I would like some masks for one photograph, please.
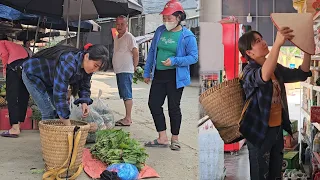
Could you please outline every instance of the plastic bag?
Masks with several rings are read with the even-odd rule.
[[[314,138],[313,143],[313,152],[320,152],[320,133],[317,133]]]
[[[120,179],[117,174],[116,172],[111,172],[107,170],[106,170],[102,172],[100,176],[100,180],[120,180]]]
[[[106,125],[106,129],[110,129],[114,128],[115,125],[114,116],[111,110],[108,106],[106,101],[102,99],[101,98],[102,92],[101,88],[99,91],[98,98],[95,100],[94,100],[92,105],[91,105],[94,110],[99,113],[103,120],[105,125]]]
[[[72,95],[70,98],[70,114],[69,119],[76,120],[84,121],[88,123],[92,123],[96,125],[98,130],[106,129],[106,125],[104,123],[102,116],[100,116],[98,112],[94,110],[90,105],[89,108],[89,113],[88,117],[84,118],[82,118],[82,109],[81,105],[75,105],[74,102],[74,98]],[[95,132],[89,132],[87,139],[87,143],[93,143],[95,142],[96,136]]]
[[[122,180],[137,180],[138,178],[139,172],[136,166],[133,165],[128,163],[121,163],[117,164],[113,164],[107,167],[107,169],[108,171],[117,172],[118,177]]]

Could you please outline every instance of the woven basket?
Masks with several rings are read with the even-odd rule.
[[[90,129],[90,125],[84,122],[71,120],[72,126],[64,126],[60,121],[56,120],[45,120],[39,122],[40,137],[42,150],[43,158],[45,162],[45,167],[47,171],[54,169],[60,168],[63,164],[68,158],[69,143],[68,142],[68,134],[73,133],[75,124],[76,125],[81,128],[78,130],[81,131],[81,135],[78,147],[78,150],[75,162],[73,167],[70,167],[68,175],[73,175],[78,169],[82,162],[82,155],[89,129]],[[62,168],[66,168],[69,166],[67,165]],[[66,174],[61,175],[65,176]]]
[[[241,134],[239,131],[239,122],[244,103],[243,96],[243,88],[242,90],[238,77],[232,80],[226,81],[211,88],[202,93],[199,98],[200,104],[201,104],[213,123],[219,132],[220,135],[226,144],[232,142],[241,136]]]

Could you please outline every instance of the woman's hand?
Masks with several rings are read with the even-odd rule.
[[[162,61],[163,65],[167,66],[171,66],[171,61],[169,57],[166,61]]]
[[[144,82],[147,84],[149,84],[150,80],[150,78],[144,78]]]
[[[66,126],[71,126],[72,125],[70,119],[65,119],[61,117],[60,116],[60,121]]]
[[[293,30],[288,27],[282,27],[277,33],[276,39],[274,44],[277,45],[282,46],[285,42],[286,40],[290,40],[295,36],[292,34]]]
[[[82,118],[84,118],[88,117],[89,113],[89,109],[87,104],[86,103],[82,103]]]

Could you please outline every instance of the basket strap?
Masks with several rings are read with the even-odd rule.
[[[250,103],[252,99],[252,97],[247,101],[246,101],[241,113],[240,120],[239,118],[239,123],[240,123],[244,115],[244,114],[248,108]]]
[[[77,134],[75,139],[74,150],[72,153],[70,166],[68,167],[73,167],[77,157],[79,144],[81,136],[81,132],[80,130]],[[69,178],[68,179],[72,180],[79,176],[82,171],[82,165],[83,164],[79,165],[77,172],[74,174]],[[58,176],[60,175],[68,170],[68,168],[63,168],[65,169],[61,169],[57,174],[56,179],[59,180],[63,180]],[[72,148],[72,144],[70,145],[69,143],[69,148],[73,149]]]
[[[210,117],[206,115],[206,116],[199,120],[200,122],[197,127],[199,127],[203,124],[210,119]]]
[[[43,174],[42,180],[63,180],[58,176],[60,175],[65,172],[66,172],[68,168],[62,168],[68,163],[70,158],[71,158],[71,162],[69,167],[71,167],[74,165],[77,155],[79,142],[80,142],[81,135],[81,131],[79,131],[76,136],[75,141],[74,150],[71,156],[72,146],[73,135],[72,133],[68,133],[68,143],[69,145],[68,156],[67,160],[63,163],[63,165],[58,168],[54,169],[52,169]],[[76,173],[71,177],[68,179],[75,179],[81,174],[83,167],[82,163],[81,163]]]

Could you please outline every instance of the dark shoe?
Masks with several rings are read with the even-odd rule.
[[[3,137],[17,138],[20,136],[16,134],[10,134],[9,130],[4,132],[0,135]]]

